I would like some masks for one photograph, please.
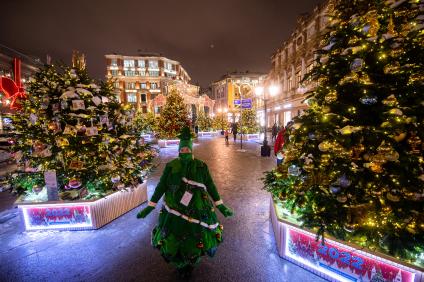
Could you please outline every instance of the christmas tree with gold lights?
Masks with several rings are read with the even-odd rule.
[[[304,227],[316,230],[318,237],[322,237],[326,234],[386,253],[420,265],[424,264],[419,255],[424,252],[424,170],[423,149],[424,129],[424,63],[424,4],[417,0],[406,1],[354,0],[341,0],[336,2],[334,11],[314,68],[306,79],[312,78],[318,85],[309,95],[307,101],[309,108],[304,114],[294,119],[294,124],[286,129],[285,158],[283,164],[264,176],[265,188],[287,207]]]
[[[53,169],[56,173],[60,198],[64,200],[84,199],[102,196],[113,191],[129,187],[133,187],[142,182],[151,165],[155,152],[146,144],[140,144],[137,131],[133,125],[134,111],[128,106],[121,105],[116,98],[112,83],[104,83],[97,85],[90,79],[85,69],[81,67],[74,68],[46,66],[31,79],[27,89],[29,98],[23,102],[21,111],[13,118],[17,133],[17,139],[14,149],[14,154],[21,171],[12,175],[12,183],[16,192],[27,194],[38,194],[44,185],[43,172]]]
[[[181,96],[177,90],[172,90],[166,97],[166,102],[161,110],[160,115],[157,126],[158,133],[158,137],[162,139],[175,139],[179,133],[182,128],[189,125],[188,112],[182,96]]]
[[[213,122],[211,118],[207,115],[206,115],[204,111],[200,111],[197,118],[196,123],[198,125],[199,129],[199,131],[204,131],[204,132],[208,131],[212,131],[211,130],[213,126]]]

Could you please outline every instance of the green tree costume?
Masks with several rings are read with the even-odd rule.
[[[170,161],[166,166],[148,206],[137,215],[138,218],[143,218],[153,210],[161,197],[165,195],[164,204],[160,212],[158,225],[152,230],[152,245],[160,250],[161,254],[167,262],[174,264],[179,270],[190,269],[200,261],[201,256],[207,254],[212,257],[215,253],[218,245],[222,240],[223,227],[219,224],[211,198],[216,206],[224,216],[230,216],[234,213],[228,208],[224,206],[219,194],[209,172],[207,165],[203,162],[192,157],[192,144],[190,130],[186,126],[180,135],[179,158]],[[190,149],[188,154],[180,152],[183,147]]]

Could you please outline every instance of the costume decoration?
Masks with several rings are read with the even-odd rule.
[[[162,176],[147,207],[138,213],[137,218],[145,218],[155,207],[160,198],[164,195],[164,203],[160,212],[158,223],[152,232],[152,245],[158,249],[166,261],[175,265],[183,277],[189,276],[192,269],[200,260],[203,255],[207,254],[212,257],[216,252],[218,246],[223,240],[222,234],[223,228],[218,221],[213,202],[225,217],[233,215],[233,211],[224,205],[209,172],[208,167],[203,161],[193,158],[191,134],[189,127],[184,127],[179,136],[180,140],[179,147],[179,157],[167,163]]]

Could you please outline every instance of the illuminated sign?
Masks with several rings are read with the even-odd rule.
[[[20,105],[16,102],[19,99],[27,98],[21,81],[21,64],[20,59],[14,58],[14,80],[7,77],[0,77],[0,92],[5,93],[7,99],[10,103],[9,105],[10,109],[19,109]]]
[[[91,212],[90,205],[83,205],[79,204],[75,205],[51,204],[48,206],[38,206],[34,205],[30,207],[22,207],[22,210],[26,227],[26,230],[51,229],[62,229],[79,227],[80,228],[88,228],[93,227],[92,215]]]
[[[342,244],[326,239],[324,246],[320,241],[316,241],[314,234],[292,227],[285,228],[285,256],[299,263],[331,277],[339,281],[360,281],[364,282],[379,281],[408,282],[413,282],[415,277],[415,273],[408,271],[405,267],[388,260],[374,256]]]

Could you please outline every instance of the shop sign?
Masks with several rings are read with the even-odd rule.
[[[65,229],[69,227],[93,227],[90,205],[83,205],[79,204],[75,205],[50,205],[48,206],[38,206],[22,207],[26,228],[27,230],[38,229]]]
[[[369,282],[376,281],[413,282],[415,277],[415,273],[409,271],[400,265],[385,259],[380,258],[339,243],[326,239],[323,245],[321,240],[316,241],[316,235],[293,227],[288,227],[285,234],[286,238],[285,255],[286,256],[301,264],[309,267],[333,278],[339,281],[354,281]]]

